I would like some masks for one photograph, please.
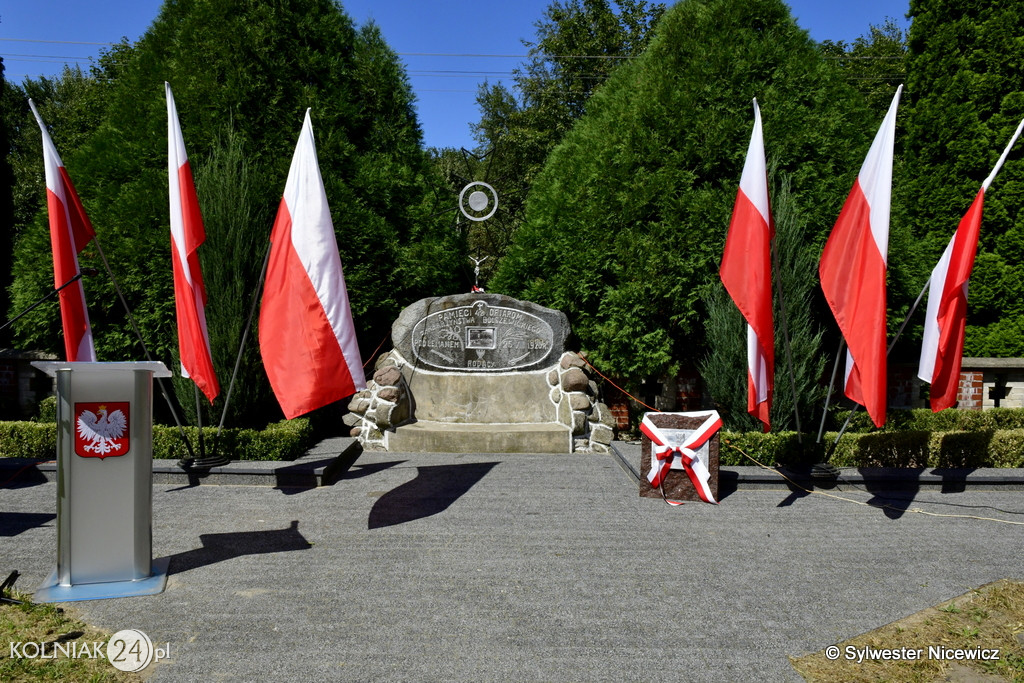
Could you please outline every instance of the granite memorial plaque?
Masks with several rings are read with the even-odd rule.
[[[405,309],[393,326],[392,339],[396,348],[408,361],[423,369],[448,372],[504,372],[536,369],[557,363],[563,351],[569,327],[564,313],[501,295],[485,293],[471,293],[422,300]]]
[[[662,498],[662,488],[666,497],[671,500],[701,501],[696,490],[684,471],[675,469],[669,471],[660,490],[651,486],[647,476],[650,471],[653,453],[651,440],[646,434],[642,434],[641,444],[640,497]],[[703,424],[706,418],[667,413],[648,415],[652,423],[668,437],[685,438]],[[715,499],[719,498],[719,434],[715,433],[696,453],[710,473],[709,486]]]

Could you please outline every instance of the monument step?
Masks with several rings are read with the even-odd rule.
[[[387,450],[395,452],[477,453],[572,453],[572,432],[567,426],[557,423],[506,424],[454,423],[421,420],[400,427],[387,434]]]

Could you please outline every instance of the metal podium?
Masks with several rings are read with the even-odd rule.
[[[168,559],[152,562],[152,378],[172,376],[162,362],[121,362],[113,363],[36,361],[31,364],[56,380],[57,406],[57,565],[33,596],[36,602],[59,602],[158,594],[165,589]]]

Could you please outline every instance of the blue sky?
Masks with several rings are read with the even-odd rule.
[[[427,146],[473,147],[469,124],[480,118],[475,99],[476,88],[485,78],[492,82],[509,78],[511,70],[523,61],[526,50],[521,41],[535,38],[535,25],[551,0],[519,0],[515,2],[484,0],[342,0],[346,11],[359,25],[373,19],[381,28],[384,37],[405,63],[416,96],[419,117]],[[101,4],[76,0],[5,0],[0,6],[0,48],[9,81],[20,83],[24,78],[59,74],[65,63],[79,63],[84,69],[103,47],[124,37],[136,41],[157,17],[163,0],[104,0]],[[835,2],[831,0],[790,0],[790,7],[799,24],[816,40],[852,40],[891,17],[905,30],[909,0],[861,0],[857,2]],[[156,85],[155,96],[163,97],[162,84]]]

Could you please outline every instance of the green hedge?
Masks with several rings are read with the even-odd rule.
[[[1024,428],[944,431],[915,430],[844,434],[828,462],[837,466],[864,467],[961,468],[985,467],[1024,468]],[[836,432],[826,433],[821,445],[813,443],[815,437],[805,434],[803,445],[798,442],[796,432],[786,432],[764,434],[755,432],[745,433],[721,432],[720,464],[724,466],[754,465],[752,461],[743,455],[742,450],[762,464],[769,466],[781,465],[798,466],[820,462],[836,437]]]
[[[272,424],[260,431],[249,429],[223,429],[218,451],[235,460],[294,460],[304,454],[315,443],[315,435],[309,420],[304,417]],[[0,422],[0,457],[15,457],[54,460],[56,453],[56,424],[42,422]],[[153,457],[157,459],[180,459],[188,455],[177,428],[154,425]],[[208,456],[212,453],[217,428],[203,428]],[[197,444],[197,429],[193,427],[183,428],[193,445]]]
[[[45,423],[22,421],[12,421],[10,422],[0,422],[0,457],[32,458],[46,460],[54,460],[56,455],[56,423]]]
[[[1016,408],[995,408],[984,410],[964,410],[950,409],[935,413],[928,409],[892,410],[887,413],[886,425],[880,430],[876,429],[865,411],[859,409],[853,416],[847,431],[857,433],[911,431],[947,432],[955,431],[1010,430],[1024,429],[1024,409]],[[849,411],[842,411],[835,414],[837,420],[845,421]]]

